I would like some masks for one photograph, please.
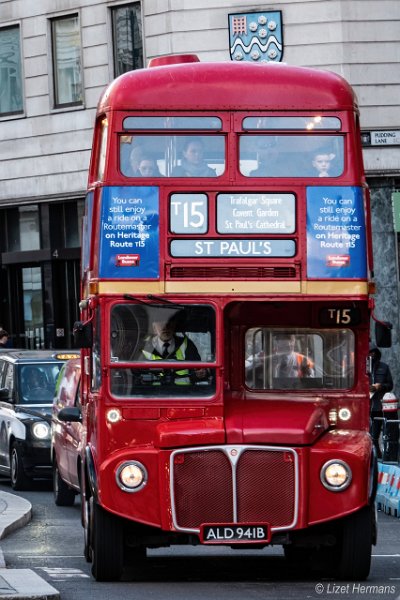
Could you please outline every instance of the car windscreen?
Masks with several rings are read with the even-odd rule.
[[[18,388],[20,392],[18,395],[18,404],[52,404],[55,391],[55,387],[58,374],[63,363],[59,362],[57,363],[39,363],[19,365],[18,372]]]

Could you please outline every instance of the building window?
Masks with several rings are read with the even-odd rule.
[[[112,10],[113,45],[114,61],[114,73],[116,77],[128,71],[138,69],[143,67],[143,55],[142,24],[140,2],[125,5]]]
[[[38,205],[19,206],[19,228],[20,238],[19,249],[22,251],[39,250],[41,246],[40,241],[40,223]]]
[[[40,267],[28,267],[22,269],[23,298],[24,314],[24,327],[26,339],[26,346],[31,349],[44,347],[44,327],[43,312],[42,289],[42,275]]]
[[[37,250],[41,249],[40,222],[39,209],[38,205],[23,205],[18,207],[7,209],[0,212],[0,221],[1,225],[0,232],[0,251],[6,253],[25,251]]]
[[[20,34],[19,26],[14,26],[0,29],[0,116],[12,115],[24,112],[23,111],[22,84],[21,67]]]
[[[78,14],[70,16],[55,19],[51,21],[52,29],[53,72],[54,84],[54,103],[56,108],[79,105],[83,104],[82,73],[81,48]]]
[[[81,244],[81,224],[84,212],[84,201],[80,200],[63,203],[53,203],[49,204],[50,222],[50,236],[51,242],[50,244],[52,248],[79,248]]]

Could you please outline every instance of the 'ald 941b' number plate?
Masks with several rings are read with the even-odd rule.
[[[203,524],[200,531],[201,541],[205,544],[221,544],[228,543],[230,544],[243,543],[247,544],[252,543],[258,544],[263,543],[268,543],[270,540],[270,529],[268,525],[259,523],[253,524],[246,523],[241,525],[235,524]]]

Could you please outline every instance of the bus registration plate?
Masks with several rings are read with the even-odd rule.
[[[242,524],[203,524],[200,531],[201,541],[205,544],[220,544],[227,543],[231,544],[250,543],[268,543],[270,540],[270,528],[268,524],[252,523],[246,523]]]

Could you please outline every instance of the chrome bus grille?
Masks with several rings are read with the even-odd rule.
[[[174,526],[179,530],[198,532],[202,523],[269,523],[272,530],[287,529],[295,526],[297,518],[298,478],[298,457],[294,449],[269,447],[232,445],[228,446],[185,449],[174,451],[171,456],[171,495]]]

